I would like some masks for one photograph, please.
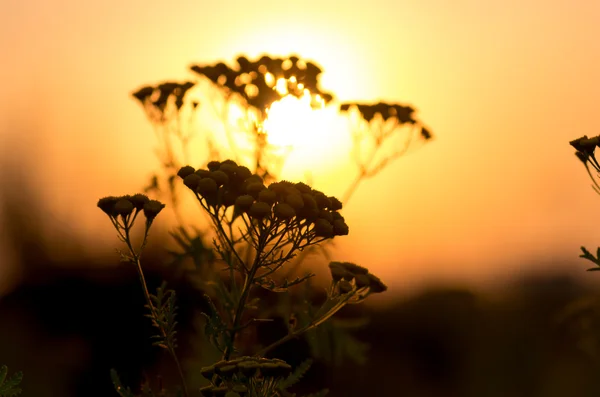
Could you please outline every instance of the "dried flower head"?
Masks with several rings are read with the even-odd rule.
[[[316,210],[319,208],[315,199],[312,195],[307,193],[302,193],[302,198],[304,203],[304,207],[308,209],[312,209]]]
[[[300,193],[310,193],[312,190],[312,188],[308,185],[302,182],[299,182],[293,185]]]
[[[229,178],[228,174],[221,170],[216,170],[218,171],[212,171],[210,174],[210,178],[214,180],[216,182],[217,186],[222,186],[228,183],[229,182]]]
[[[343,219],[335,219],[332,224],[333,224],[334,235],[337,236],[348,235],[349,233],[349,228],[348,226]]]
[[[342,202],[336,198],[332,196],[329,197],[330,203],[329,209],[333,211],[338,211],[342,209]]]
[[[221,163],[221,164],[218,171],[225,173],[229,178],[234,178],[237,173],[238,169],[239,168],[235,165],[228,163]]]
[[[212,161],[207,164],[208,171],[215,171],[220,169],[221,163],[218,161]]]
[[[114,212],[123,217],[125,217],[129,215],[133,212],[134,208],[134,206],[132,202],[127,198],[126,197],[122,197],[115,203],[113,208]]]
[[[297,211],[302,209],[304,206],[304,201],[301,195],[299,194],[290,194],[285,198],[285,202],[290,205],[293,209]]]
[[[267,216],[271,213],[271,207],[269,204],[262,202],[254,202],[251,206],[248,212],[248,213],[252,218],[261,219],[265,218]]]
[[[243,181],[244,180],[248,178],[252,175],[252,173],[247,167],[243,166],[238,166],[236,169],[236,176]]]
[[[286,203],[276,203],[273,209],[274,214],[276,218],[283,219],[285,220],[293,218],[296,214],[295,210],[288,204]]]
[[[267,189],[264,189],[259,192],[258,196],[258,200],[262,202],[264,202],[268,204],[273,204],[277,200],[277,196],[275,192],[271,190]]]
[[[254,202],[254,198],[252,196],[248,195],[240,195],[235,201],[235,206],[239,208],[240,210],[244,211],[248,211],[251,207]]]
[[[198,184],[203,178],[197,174],[195,172],[184,177],[183,181],[184,185],[188,187],[191,191],[196,191]]]
[[[319,218],[324,219],[331,223],[333,222],[333,216],[331,212],[329,210],[321,209],[318,214]]]
[[[339,281],[344,278],[348,280],[352,279],[352,275],[348,272],[347,272],[345,268],[341,266],[340,262],[330,262],[329,266],[332,278],[335,282]]]
[[[387,286],[377,277],[370,273],[368,275],[370,282],[369,286],[370,290],[370,292],[375,293],[379,293],[383,292],[387,290]]]
[[[166,205],[160,202],[161,201],[153,200],[149,200],[144,206],[143,210],[144,214],[148,221],[152,221],[162,210],[165,206]]]
[[[315,236],[328,238],[329,237],[333,237],[334,233],[333,230],[333,226],[330,222],[325,219],[320,218],[315,221],[314,229],[315,233]]]
[[[258,199],[258,195],[262,190],[266,189],[263,183],[261,182],[252,182],[247,185],[245,190],[247,194],[248,194]]]
[[[139,211],[143,210],[144,206],[149,200],[149,199],[146,195],[142,194],[136,194],[130,197],[129,198],[129,199],[132,203],[137,211]]]
[[[329,208],[331,206],[331,202],[329,198],[323,193],[319,191],[313,191],[313,196],[317,205],[317,207],[321,210]]]
[[[371,282],[371,280],[367,274],[356,274],[354,278],[357,288],[361,288],[365,287],[370,286]]]
[[[110,196],[108,196],[100,199],[97,204],[98,207],[109,216],[112,217],[116,216],[118,214],[114,211],[114,207],[117,201],[119,201],[120,197]]]
[[[187,176],[194,173],[195,171],[196,170],[192,167],[188,165],[188,166],[181,167],[177,174],[180,178],[184,179]]]
[[[218,188],[217,183],[214,179],[210,178],[202,178],[202,179],[198,181],[195,191],[202,196],[205,197],[212,194],[216,192]]]

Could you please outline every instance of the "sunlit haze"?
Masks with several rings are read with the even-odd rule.
[[[599,134],[600,74],[600,2],[551,0],[501,1],[306,1],[298,2],[224,0],[213,4],[195,1],[60,2],[4,0],[0,14],[1,81],[0,131],[4,175],[24,175],[38,197],[44,220],[78,235],[96,249],[111,250],[117,242],[112,228],[96,206],[98,197],[139,192],[159,165],[153,151],[159,145],[152,127],[130,93],[141,86],[168,80],[198,79],[188,69],[192,63],[232,62],[242,53],[253,59],[263,54],[282,56],[296,54],[323,67],[320,85],[337,96],[331,105],[312,110],[308,98],[287,98],[272,105],[265,128],[271,144],[293,148],[282,170],[282,178],[312,181],[316,188],[341,197],[358,172],[350,154],[352,141],[347,120],[335,110],[342,101],[395,102],[415,106],[418,118],[434,133],[434,140],[393,163],[374,178],[363,182],[342,211],[350,227],[350,235],[336,240],[335,258],[365,265],[389,284],[392,292],[400,294],[427,283],[458,282],[483,288],[534,271],[563,269],[574,276],[584,276],[586,265],[577,259],[579,247],[600,245],[600,198],[592,191],[588,177],[567,143],[574,138]]]

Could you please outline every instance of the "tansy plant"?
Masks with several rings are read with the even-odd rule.
[[[365,268],[349,262],[331,262],[329,266],[332,278],[325,301],[309,316],[305,316],[282,338],[266,346],[253,350],[238,336],[258,322],[270,320],[255,316],[260,305],[259,288],[281,293],[308,280],[314,274],[308,274],[289,280],[281,275],[297,254],[308,248],[349,233],[349,228],[340,212],[343,204],[337,199],[302,183],[283,181],[266,184],[262,177],[231,160],[209,162],[206,169],[196,169],[190,166],[181,167],[176,173],[210,219],[215,236],[213,241],[214,249],[224,266],[225,274],[213,272],[205,284],[219,293],[205,295],[211,309],[205,315],[205,335],[221,355],[221,360],[199,371],[209,384],[198,391],[202,396],[294,396],[285,390],[295,383],[309,367],[305,364],[294,369],[282,360],[264,358],[274,348],[321,325],[346,305],[363,302],[370,294],[383,292],[388,288]],[[186,377],[177,356],[175,292],[163,286],[153,295],[149,292],[145,281],[141,258],[153,221],[163,208],[163,204],[142,194],[106,198],[99,199],[98,207],[107,214],[127,250],[121,253],[122,258],[136,267],[146,300],[147,313],[156,331],[155,344],[169,352],[181,377],[181,387],[175,394],[185,396],[198,394],[186,387]],[[142,215],[145,219],[142,241],[137,247],[131,239],[134,224]],[[130,389],[124,387],[113,370],[112,379],[120,396],[134,396]],[[152,396],[152,391],[146,388],[141,395]]]
[[[589,176],[592,181],[592,188],[600,195],[600,185],[598,181],[600,174],[600,165],[595,156],[595,151],[596,147],[600,146],[600,136],[589,138],[585,135],[570,142],[570,145],[576,149],[576,156],[584,165]],[[588,271],[600,271],[600,246],[597,250],[596,255],[595,255],[582,246],[581,249],[583,253],[579,256],[594,263],[594,267],[588,269]]]

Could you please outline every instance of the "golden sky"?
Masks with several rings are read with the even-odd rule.
[[[339,240],[335,258],[364,264],[399,293],[426,282],[457,281],[483,285],[535,270],[535,262],[544,267],[568,266],[569,273],[584,276],[585,263],[577,260],[579,245],[593,248],[600,244],[600,198],[592,191],[587,175],[567,142],[584,134],[600,134],[600,2],[587,0],[429,1],[328,1],[148,1],[4,0],[0,8],[0,78],[3,92],[0,96],[0,147],[26,163],[47,207],[49,219],[84,236],[89,242],[98,237],[102,243],[116,244],[110,225],[94,205],[100,196],[138,191],[157,164],[152,152],[156,142],[149,123],[129,93],[144,84],[195,77],[186,70],[190,64],[233,60],[242,52],[252,58],[265,53],[280,55],[298,54],[319,64],[325,69],[320,84],[343,101],[385,101],[414,104],[420,118],[434,133],[435,139],[418,151],[394,163],[375,179],[364,182],[343,212],[352,234]],[[306,164],[328,164],[330,171],[313,170],[317,187],[331,194],[342,194],[345,179],[350,182],[352,166],[339,151],[331,150],[329,159],[306,159]]]

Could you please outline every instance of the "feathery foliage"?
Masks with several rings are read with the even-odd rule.
[[[5,364],[0,367],[0,397],[11,397],[19,395],[23,391],[19,386],[23,377],[22,372],[17,372],[8,377],[8,368]]]

